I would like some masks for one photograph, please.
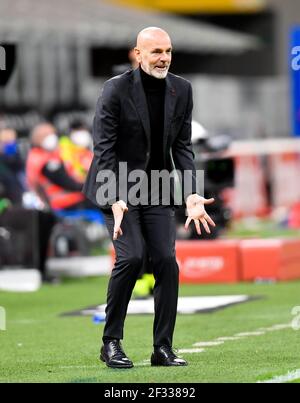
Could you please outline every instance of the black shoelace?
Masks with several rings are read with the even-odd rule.
[[[176,354],[174,353],[177,352],[178,352],[178,350],[171,348],[173,347],[166,346],[164,347],[165,349],[168,353],[171,358],[174,359],[178,358]]]
[[[117,341],[112,341],[111,344],[112,349],[113,353],[113,356],[116,358],[127,358],[122,348],[121,344]]]

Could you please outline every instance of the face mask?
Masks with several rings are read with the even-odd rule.
[[[58,139],[57,135],[53,133],[53,134],[48,135],[43,141],[41,145],[44,150],[49,151],[53,151],[57,148],[58,144]]]
[[[91,136],[89,132],[84,130],[80,131],[77,131],[73,132],[70,136],[71,141],[76,145],[80,147],[87,148],[89,148],[91,145]]]

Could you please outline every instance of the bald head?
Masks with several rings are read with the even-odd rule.
[[[167,32],[157,27],[149,27],[144,29],[138,34],[137,41],[137,48],[143,48],[144,46],[148,46],[149,43],[152,44],[155,42],[159,42],[160,43],[163,41],[168,41],[169,44],[171,44],[171,40]]]
[[[171,40],[167,32],[157,27],[150,27],[144,29],[138,34],[137,43],[135,50],[136,59],[146,73],[159,79],[164,79],[167,75],[171,63],[172,55],[172,47]]]

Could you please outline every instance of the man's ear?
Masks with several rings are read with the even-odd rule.
[[[138,62],[139,64],[141,61],[141,54],[140,50],[136,47],[135,46],[134,51],[136,59]]]

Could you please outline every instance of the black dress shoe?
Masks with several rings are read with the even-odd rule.
[[[127,369],[133,367],[133,363],[128,359],[122,348],[121,344],[119,340],[113,340],[106,343],[102,346],[101,351],[100,360],[106,363],[107,366],[111,368]]]
[[[165,346],[161,346],[159,347],[155,347],[153,353],[151,357],[151,365],[154,366],[185,366],[189,364],[184,360],[176,356],[174,352],[171,347]]]

